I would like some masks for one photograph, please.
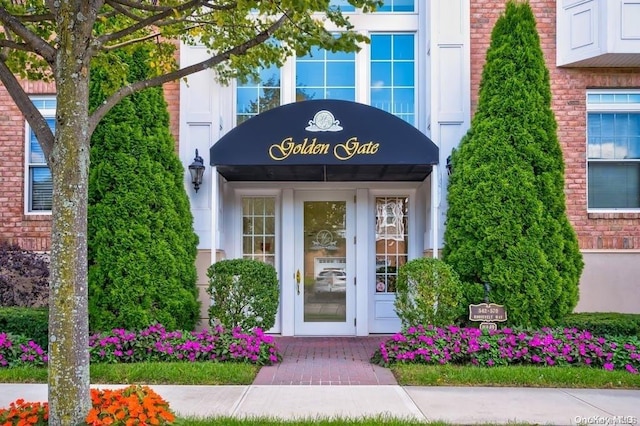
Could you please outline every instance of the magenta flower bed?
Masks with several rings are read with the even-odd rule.
[[[261,329],[257,328],[248,333],[236,328],[227,331],[223,327],[198,332],[168,331],[161,325],[156,324],[138,332],[116,329],[109,333],[91,335],[89,339],[89,348],[92,363],[125,363],[151,361],[180,361],[193,362],[200,361],[229,362],[245,362],[260,365],[268,365],[279,362],[281,358],[277,351],[273,337],[265,334]],[[14,337],[0,332],[0,368],[20,365],[44,366],[47,362],[47,354],[37,344],[22,337]]]
[[[506,328],[487,332],[474,328],[417,326],[396,334],[386,341],[382,343],[371,361],[386,366],[395,363],[404,362],[430,364],[453,364],[487,366],[510,365],[557,365],[564,366],[575,365],[596,367],[608,370],[625,370],[636,375],[640,369],[640,341],[634,337],[602,337],[594,336],[589,332],[572,328],[560,329],[545,328],[538,331],[529,331]]]
[[[162,325],[156,324],[136,333],[120,329],[113,330],[110,334],[97,334],[90,337],[89,343],[92,362],[129,362],[152,361],[232,361],[247,362],[260,365],[269,365],[280,361],[273,337],[265,334],[261,329],[257,328],[250,332],[244,332],[237,327],[229,330],[219,326],[212,330],[206,330],[198,332],[166,331]]]

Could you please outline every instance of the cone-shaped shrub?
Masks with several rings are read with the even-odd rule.
[[[452,155],[453,170],[448,187],[448,209],[445,235],[444,258],[459,274],[463,282],[477,288],[474,284],[491,283],[490,301],[505,305],[510,323],[525,326],[549,326],[573,310],[578,300],[578,282],[584,265],[575,234],[567,218],[564,191],[564,163],[556,132],[556,124],[551,105],[549,74],[544,61],[534,15],[528,3],[507,1],[505,13],[499,17],[494,27],[481,80],[478,105],[470,129]],[[483,300],[468,300],[475,304]],[[467,294],[478,294],[468,289]]]
[[[106,331],[114,328],[139,329],[155,323],[162,323],[169,329],[193,330],[199,315],[199,304],[197,298],[195,262],[197,239],[192,226],[193,219],[183,182],[183,167],[176,155],[174,141],[169,131],[169,116],[161,88],[152,88],[126,98],[113,108],[98,126],[92,138],[91,162],[89,183],[88,236],[89,260],[89,302],[90,328],[94,331]],[[149,56],[140,49],[124,60],[128,66],[130,78],[134,81],[149,73]],[[91,104],[94,108],[104,99],[101,75],[110,71],[105,67],[93,67],[92,71]]]

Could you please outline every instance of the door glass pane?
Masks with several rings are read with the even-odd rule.
[[[243,241],[242,246],[243,258],[248,259],[256,259],[270,264],[275,266],[275,197],[245,197],[242,199],[243,211],[242,221],[243,227]]]
[[[304,206],[304,223],[303,227],[304,243],[304,322],[346,322],[346,201],[305,201]]]
[[[394,293],[396,289],[396,283],[399,267],[406,263],[408,259],[408,197],[376,197],[376,227],[375,231],[376,239],[376,274],[375,293]]]

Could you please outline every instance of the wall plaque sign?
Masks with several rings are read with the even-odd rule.
[[[504,306],[492,303],[482,303],[478,304],[469,304],[469,321],[495,322],[502,322],[507,320],[507,314]]]

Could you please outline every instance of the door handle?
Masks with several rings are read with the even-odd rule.
[[[299,268],[296,272],[295,276],[297,292],[298,296],[300,293],[300,286],[301,276]]]

